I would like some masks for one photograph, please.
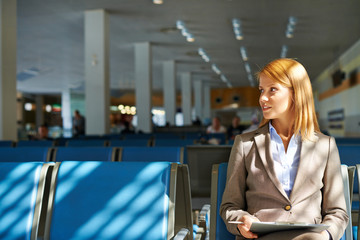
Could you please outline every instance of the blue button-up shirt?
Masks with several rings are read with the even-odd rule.
[[[279,180],[288,196],[290,196],[291,191],[293,187],[298,168],[299,164],[300,157],[301,143],[301,138],[300,134],[295,136],[294,134],[291,138],[286,153],[285,150],[284,145],[281,138],[276,131],[276,130],[269,121],[270,136],[271,140],[271,152],[273,157],[274,163],[275,171]]]

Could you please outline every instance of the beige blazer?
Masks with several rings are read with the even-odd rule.
[[[348,223],[348,219],[344,197],[339,155],[334,138],[316,132],[316,141],[302,141],[298,171],[290,197],[288,197],[276,175],[270,148],[270,138],[269,127],[266,125],[254,131],[239,135],[235,139],[229,160],[226,186],[224,192],[220,209],[220,214],[226,224],[228,230],[234,235],[238,235],[236,239],[244,239],[239,232],[236,224],[228,224],[227,221],[240,219],[243,215],[248,214],[256,216],[261,221],[281,221],[315,223],[320,223],[330,225],[328,230],[334,240],[339,239],[342,235]]]

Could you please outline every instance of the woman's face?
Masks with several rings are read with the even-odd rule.
[[[269,119],[282,119],[289,120],[294,117],[293,96],[293,91],[289,88],[282,85],[274,81],[270,78],[263,74],[261,74],[259,84],[260,96],[259,101],[263,114],[264,118]]]

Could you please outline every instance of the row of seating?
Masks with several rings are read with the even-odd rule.
[[[132,161],[135,159],[143,159],[148,162],[161,161],[169,161],[170,158],[172,162],[184,163],[184,147],[106,147],[55,147],[51,148],[47,147],[19,147],[15,148],[11,147],[2,147],[0,150],[0,162],[22,162],[26,161],[29,162],[36,161],[51,162],[74,161],[120,161]]]
[[[53,163],[33,162],[0,162],[0,239],[79,239],[83,240],[92,239],[126,239],[130,240],[159,239],[193,239],[193,233],[188,169],[186,165],[167,162],[103,162],[89,161],[83,162],[70,161]]]

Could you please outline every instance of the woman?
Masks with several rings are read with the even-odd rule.
[[[237,136],[233,146],[229,161],[226,186],[223,196],[220,213],[229,231],[240,239],[250,238],[269,239],[338,239],[342,236],[348,221],[343,191],[343,186],[340,168],[339,154],[334,139],[320,133],[315,113],[311,83],[305,68],[297,61],[290,59],[277,59],[266,65],[258,74],[260,96],[259,101],[263,114],[263,119],[258,130]],[[272,222],[300,222],[329,225],[328,229],[319,233],[304,230],[276,232],[261,236],[249,231],[253,221]],[[241,221],[245,224],[232,224],[227,221]]]

